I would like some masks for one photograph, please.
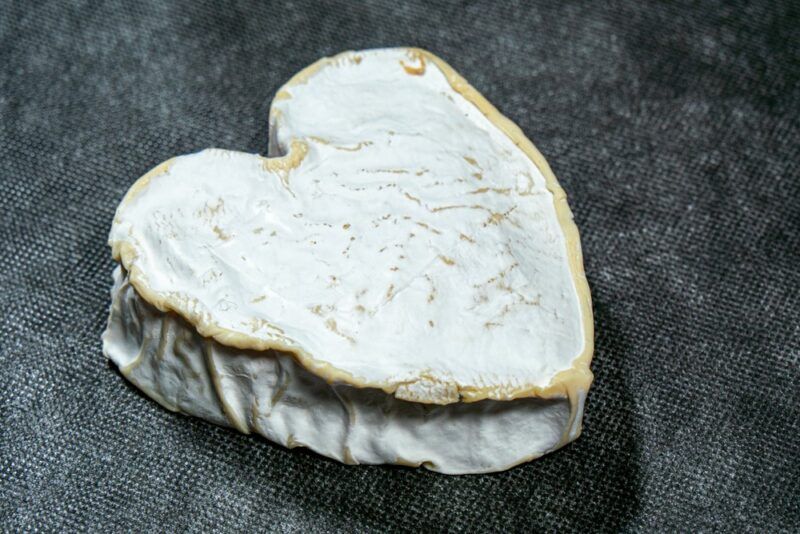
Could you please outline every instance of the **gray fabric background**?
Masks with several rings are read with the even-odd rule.
[[[800,16],[797,2],[657,4],[634,2],[471,2],[436,4],[397,1],[312,3],[288,1],[278,3],[150,2],[3,2],[0,10],[0,529],[125,530],[425,531],[653,530],[800,531],[800,370],[800,275],[800,148]],[[266,153],[268,105],[276,89],[296,71],[322,56],[349,49],[408,44],[425,47],[445,58],[531,137],[548,159],[568,194],[580,230],[596,316],[595,385],[589,399],[584,435],[574,444],[539,461],[497,475],[450,477],[407,468],[347,467],[297,449],[292,451],[163,410],[129,385],[100,354],[112,265],[105,241],[114,209],[128,186],[142,173],[171,156],[211,146]]]

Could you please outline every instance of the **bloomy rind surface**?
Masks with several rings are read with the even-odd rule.
[[[510,390],[504,386],[477,387],[439,380],[446,394],[440,398],[426,398],[412,399],[418,402],[445,404],[459,401],[472,402],[484,399],[507,400],[528,397],[553,398],[569,397],[576,417],[577,397],[587,392],[592,380],[592,374],[589,367],[593,350],[593,324],[590,295],[583,268],[579,237],[563,192],[547,163],[539,152],[515,124],[501,114],[445,62],[428,52],[417,49],[408,49],[410,56],[418,58],[424,66],[426,60],[443,72],[453,89],[475,106],[528,156],[545,177],[548,190],[552,193],[558,220],[564,234],[570,271],[578,295],[585,339],[583,352],[574,359],[572,367],[555,375],[547,386],[525,385]],[[201,315],[192,313],[177,300],[150,290],[144,275],[135,263],[136,249],[132,244],[124,241],[111,241],[113,256],[128,270],[131,283],[142,297],[162,311],[175,311],[195,326],[200,334],[214,339],[222,344],[241,349],[266,350],[273,349],[291,353],[305,368],[329,382],[345,383],[357,387],[378,388],[401,397],[408,381],[369,382],[317,359],[297,345],[280,340],[268,341],[220,327]],[[278,94],[295,84],[303,83],[325,66],[345,58],[358,57],[349,52],[321,60],[302,71],[288,82]],[[274,164],[265,158],[266,166],[288,169],[298,165],[303,157],[302,143],[293,144],[291,152]],[[136,182],[121,206],[145,189],[151,178],[166,171],[169,166],[167,162],[159,166]],[[417,380],[430,380],[430,377],[419,376]]]

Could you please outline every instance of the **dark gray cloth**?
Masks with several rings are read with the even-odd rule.
[[[2,2],[0,17],[0,529],[74,530],[477,531],[601,530],[800,530],[800,325],[800,176],[800,17],[797,2],[659,4],[638,2],[468,2],[433,5],[393,0],[367,3],[345,2],[218,3],[214,2]],[[168,412],[136,391],[100,353],[113,265],[105,242],[116,205],[135,178],[166,158],[211,146],[266,153],[268,105],[277,88],[295,72],[324,55],[346,50],[394,45],[419,45],[443,57],[526,132],[549,160],[567,193],[579,227],[596,316],[595,384],[589,398],[583,437],[555,454],[497,475],[452,477],[409,468],[347,466]]]

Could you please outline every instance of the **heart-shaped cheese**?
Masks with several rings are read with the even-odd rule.
[[[564,195],[543,158],[524,135],[439,58],[417,49],[386,49],[344,54],[320,61],[298,74],[277,93],[270,116],[270,157],[213,149],[167,161],[140,179],[120,203],[109,240],[125,271],[119,273],[104,349],[129,378],[164,405],[246,431],[255,430],[282,444],[303,444],[341,461],[417,463],[445,472],[495,471],[554,449],[578,435],[584,398],[591,382],[592,324],[590,296],[583,272],[578,235]]]

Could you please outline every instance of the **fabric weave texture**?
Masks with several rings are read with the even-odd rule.
[[[0,529],[4,531],[464,531],[800,531],[800,6],[796,2],[704,3],[584,2],[229,2],[3,2],[0,8]],[[530,137],[548,160],[568,195],[580,233],[596,319],[595,383],[588,399],[583,434],[576,442],[546,457],[500,474],[453,477],[402,467],[344,466],[301,449],[287,450],[266,441],[168,412],[127,383],[101,353],[113,264],[106,241],[115,207],[133,180],[167,158],[211,146],[266,154],[268,106],[278,86],[316,59],[348,49],[417,45],[443,57]]]

